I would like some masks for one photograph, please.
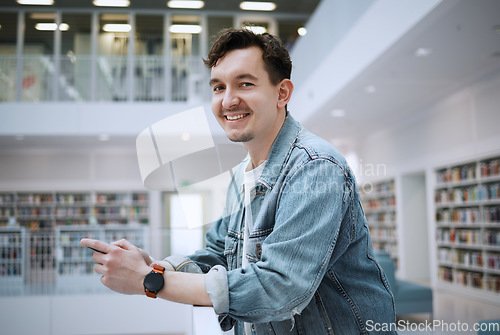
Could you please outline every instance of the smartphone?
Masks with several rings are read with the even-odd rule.
[[[101,253],[105,253],[104,252],[90,247],[89,247],[88,246],[89,249],[95,252]]]

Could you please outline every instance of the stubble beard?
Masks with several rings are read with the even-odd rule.
[[[229,136],[228,134],[228,139],[233,142],[241,142],[243,143],[248,142],[254,139],[254,134],[252,133],[245,133],[247,134],[242,134],[238,136],[239,135],[233,136]]]
[[[249,133],[237,134],[236,134],[232,136],[228,134],[227,135],[228,139],[233,142],[239,142],[243,143],[248,142],[254,139],[254,133],[252,132],[247,132]],[[227,109],[222,112],[228,111],[232,111],[230,112],[236,111],[240,111],[245,112],[250,114],[252,111],[248,108],[242,107],[238,107],[240,108],[231,109]]]

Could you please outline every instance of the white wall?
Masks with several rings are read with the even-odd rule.
[[[435,168],[452,164],[500,154],[500,73],[496,72],[481,78],[457,91],[453,92],[429,105],[416,110],[412,118],[398,124],[393,124],[384,129],[380,129],[365,137],[359,139],[361,143],[357,149],[356,155],[361,163],[366,166],[383,166],[384,175],[358,176],[362,181],[393,178],[397,181],[416,173],[425,173],[426,204],[420,204],[420,208],[427,208],[427,229],[419,229],[419,237],[427,231],[429,253],[420,257],[413,257],[411,248],[403,248],[414,227],[407,227],[409,223],[404,221],[404,213],[398,213],[398,235],[402,240],[398,247],[403,271],[398,274],[407,279],[415,274],[410,267],[417,269],[431,264],[430,273],[431,282],[436,285],[436,251],[434,217],[434,202]],[[399,202],[412,199],[398,186],[396,196]],[[405,208],[405,204],[398,204],[398,211]]]
[[[392,124],[384,129],[375,130],[372,134],[359,139],[361,143],[357,149],[357,155],[363,162],[373,164],[386,164],[388,175],[393,175],[405,172],[412,172],[453,162],[476,158],[500,151],[500,131],[498,127],[500,123],[500,73],[493,73],[461,89],[446,96],[432,104],[415,111],[412,118],[398,124]],[[416,106],[407,106],[412,109]]]

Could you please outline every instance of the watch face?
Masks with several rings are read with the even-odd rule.
[[[157,293],[159,291],[160,291],[164,284],[164,279],[162,274],[155,272],[150,272],[152,273],[147,274],[144,280],[144,286],[146,290]]]

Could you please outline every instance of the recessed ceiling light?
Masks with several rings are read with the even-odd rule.
[[[54,22],[56,18],[56,14],[54,13],[40,13],[36,12],[38,13],[32,13],[29,15],[31,19],[36,20],[54,20]]]
[[[22,5],[53,5],[55,1],[51,0],[17,0],[17,4],[18,3]]]
[[[242,10],[263,11],[272,11],[276,9],[276,4],[272,2],[263,2],[249,1],[245,1],[240,3],[240,7]]]
[[[376,91],[376,87],[373,85],[369,85],[365,87],[364,91],[367,93],[375,93]]]
[[[305,36],[307,33],[307,29],[305,27],[301,27],[299,28],[298,28],[297,32],[299,35],[300,36]]]
[[[100,134],[98,138],[100,140],[98,141],[106,142],[104,141],[109,141],[110,139],[110,135],[108,134]]]
[[[182,25],[180,24],[176,25],[171,25],[168,30],[172,33],[178,33],[193,34],[197,34],[201,33],[202,29],[203,28],[199,25]]]
[[[57,28],[57,24],[55,23],[38,23],[35,25],[35,29],[41,31],[55,31]],[[69,29],[69,25],[66,23],[61,23],[59,26],[59,30],[62,31],[66,31]]]
[[[418,48],[414,53],[415,56],[418,57],[426,57],[433,53],[432,49],[428,48],[420,47],[422,48]]]
[[[103,27],[103,31],[108,32],[130,32],[131,28],[131,25],[129,24],[105,24]]]
[[[94,0],[93,3],[95,6],[114,7],[127,7],[130,5],[130,1],[128,0]]]
[[[171,0],[173,1],[168,1],[167,6],[170,8],[175,8],[194,9],[199,9],[204,7],[204,1],[197,1],[193,0],[179,1]]]
[[[345,110],[341,109],[333,109],[335,110],[331,110],[330,113],[332,117],[341,118],[339,117],[344,117],[346,113]]]
[[[261,26],[245,26],[241,28],[247,29],[251,31],[255,34],[262,34],[267,32],[267,29],[265,27]]]

